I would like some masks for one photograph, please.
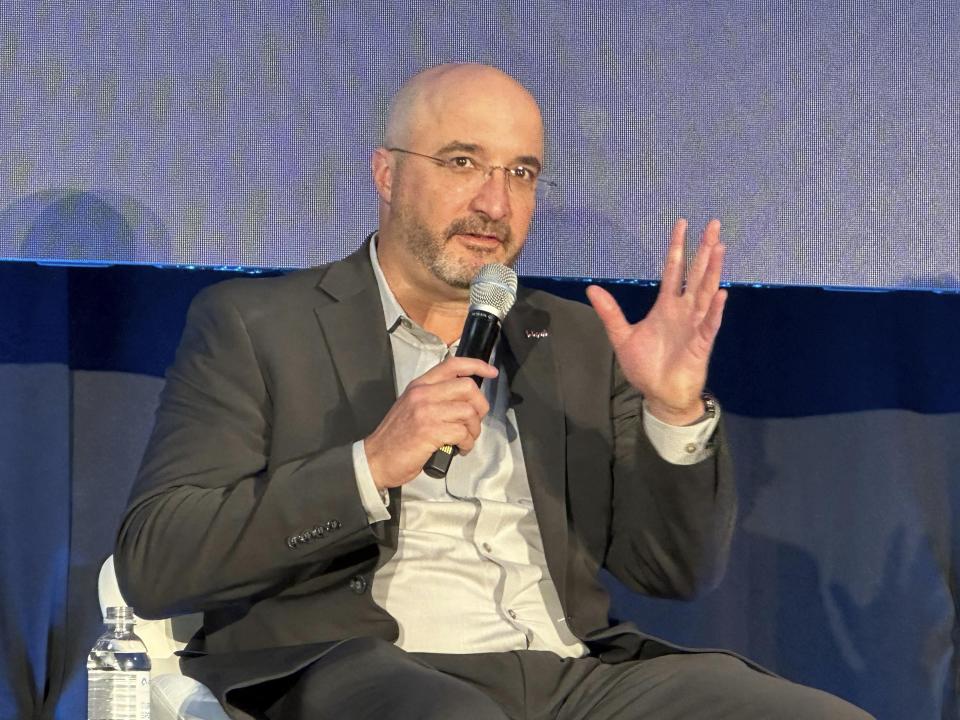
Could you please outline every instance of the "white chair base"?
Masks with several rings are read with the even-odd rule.
[[[230,720],[209,689],[194,679],[178,674],[165,674],[151,678],[151,720]]]
[[[197,681],[180,673],[179,662],[175,652],[184,648],[187,640],[201,625],[200,615],[190,615],[173,619],[145,620],[137,616],[134,631],[144,642],[152,662],[151,681],[151,720],[230,720],[210,690]],[[103,563],[98,582],[98,593],[102,616],[106,616],[106,607],[127,605],[118,588],[112,556]]]

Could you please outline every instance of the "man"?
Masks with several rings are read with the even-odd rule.
[[[726,296],[719,288],[723,251],[716,220],[708,224],[693,263],[683,278],[685,223],[674,226],[658,302],[643,321],[630,325],[611,296],[596,286],[587,291],[594,309],[525,290],[506,319],[493,363],[453,357],[466,314],[470,279],[483,264],[513,262],[528,235],[543,158],[543,125],[536,102],[515,80],[490,66],[458,65],[431,68],[406,83],[393,101],[383,146],[372,155],[372,174],[380,200],[378,233],[353,256],[329,266],[274,279],[233,281],[215,286],[195,300],[116,548],[121,589],[143,616],[204,610],[204,625],[182,667],[213,690],[234,718],[519,718],[866,717],[837,698],[778,679],[729,654],[682,651],[625,626],[608,627],[606,594],[596,575],[602,565],[639,592],[688,597],[720,580],[733,528],[735,496],[714,404],[702,398],[709,357]],[[461,448],[444,482],[420,473],[429,455],[446,443]]]

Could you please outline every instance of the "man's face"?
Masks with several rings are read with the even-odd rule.
[[[433,99],[407,138],[404,149],[453,161],[456,167],[445,166],[423,157],[399,152],[391,153],[396,164],[390,208],[392,233],[404,244],[408,254],[436,277],[452,287],[467,288],[480,266],[490,262],[512,265],[524,243],[535,206],[535,190],[500,169],[484,172],[492,166],[527,166],[539,171],[542,160],[542,125],[539,113],[529,96],[524,97],[513,88],[471,87],[468,82],[461,91]],[[480,170],[462,169],[480,165]]]

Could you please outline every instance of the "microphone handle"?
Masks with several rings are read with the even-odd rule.
[[[477,309],[470,309],[461,336],[461,341],[456,354],[457,357],[469,357],[488,361],[498,336],[500,323],[498,318],[491,313]],[[452,459],[458,452],[457,445],[444,445],[435,451],[423,466],[423,472],[432,478],[439,479],[446,477]],[[471,376],[480,388],[483,378],[476,376]]]

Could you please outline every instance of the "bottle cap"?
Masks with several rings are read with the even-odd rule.
[[[124,623],[135,623],[134,609],[128,606],[111,606],[106,609],[106,622],[111,624]]]

